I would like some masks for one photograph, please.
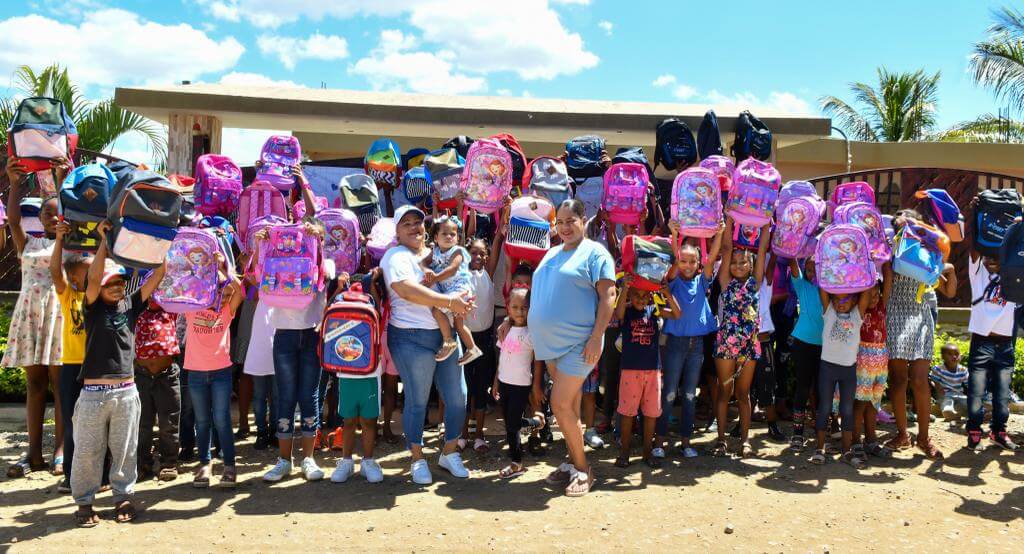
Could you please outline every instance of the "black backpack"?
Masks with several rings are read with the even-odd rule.
[[[1007,230],[999,252],[999,260],[1000,264],[999,279],[1000,294],[1005,300],[1019,304],[1024,303],[1024,224],[1018,222],[1011,225]]]
[[[748,111],[745,110],[738,116],[735,129],[735,139],[731,149],[731,153],[735,159],[737,164],[751,157],[765,162],[771,157],[772,137],[771,132],[763,122]]]
[[[685,167],[692,165],[697,159],[697,147],[692,132],[686,123],[677,118],[668,118],[659,123],[656,128],[656,148],[654,164],[660,164],[666,169],[672,171],[676,170],[680,163]]]
[[[697,133],[697,146],[700,159],[704,159],[712,155],[723,155],[723,150],[717,117],[713,110],[708,110],[705,114]]]
[[[612,159],[612,163],[637,163],[645,166],[649,176],[649,180],[653,183],[655,178],[653,169],[642,147],[636,146],[634,147],[623,147],[618,149]]]
[[[605,168],[601,162],[602,155],[606,149],[606,143],[604,138],[596,135],[585,135],[572,138],[566,143],[566,164],[569,175],[576,179],[583,179],[604,175]]]
[[[984,190],[979,194],[974,216],[974,245],[976,250],[983,255],[993,257],[998,256],[1007,230],[1013,223],[1015,219],[1022,216],[1021,198],[1015,189],[1002,189],[1000,190]]]
[[[448,140],[441,148],[454,148],[463,159],[467,156],[470,145],[474,142],[473,138],[464,135],[460,135]]]

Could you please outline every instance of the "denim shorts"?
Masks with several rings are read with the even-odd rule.
[[[599,386],[599,373],[598,368],[595,367],[584,381],[582,387],[583,394],[589,394],[598,392]]]
[[[586,342],[575,346],[566,353],[554,359],[543,361],[554,364],[558,372],[577,377],[587,377],[594,369],[594,364],[588,364],[584,358],[583,353]]]

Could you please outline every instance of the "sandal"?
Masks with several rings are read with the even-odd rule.
[[[614,466],[621,468],[625,468],[630,465],[630,461],[628,456],[620,456],[615,459]]]
[[[909,435],[904,435],[902,438],[898,435],[892,438],[885,443],[885,447],[889,448],[892,451],[903,451],[911,448],[912,444]]]
[[[499,471],[499,477],[505,479],[510,479],[522,475],[526,473],[526,468],[521,464],[513,462]]]
[[[38,464],[33,464],[27,455],[23,455],[20,459],[9,466],[7,470],[7,478],[18,478],[23,477],[34,471],[40,471],[48,469],[49,465],[45,461]]]
[[[569,497],[581,497],[589,493],[593,485],[592,469],[588,472],[575,471],[571,477],[569,483],[566,487],[565,491],[565,495]]]
[[[55,456],[52,463],[51,468],[51,474],[55,476],[60,476],[64,475],[64,470],[63,466],[64,456]]]
[[[833,456],[841,453],[840,447],[833,443],[828,442],[825,446],[825,451],[827,455]]]
[[[466,447],[468,443],[467,443],[466,439],[460,438],[456,440],[456,447],[459,452],[462,452]]]
[[[195,488],[208,488],[210,484],[210,476],[212,471],[210,464],[202,464],[195,470],[192,485]]]
[[[96,526],[100,521],[99,515],[95,512],[91,506],[81,506],[75,511],[74,516],[77,526],[83,528],[91,528]]]
[[[889,459],[893,457],[893,450],[886,446],[882,445],[876,442],[864,444],[864,450],[867,455],[878,457],[878,458]]]
[[[802,451],[805,443],[803,435],[794,434],[791,437],[789,442],[792,449],[796,452]]]
[[[230,488],[234,488],[236,485],[237,475],[235,466],[225,466],[224,465],[219,483],[221,487]]]
[[[716,457],[725,457],[728,453],[728,444],[725,440],[721,440],[716,443],[712,450],[711,454]]]
[[[546,476],[545,481],[547,484],[555,486],[566,486],[571,479],[571,465],[564,463]]]
[[[450,357],[456,352],[458,344],[453,338],[452,340],[445,341],[435,356],[435,361],[440,362],[444,361]]]
[[[474,450],[477,454],[482,456],[487,454],[489,452],[490,448],[488,444],[485,440],[479,438],[474,441]]]
[[[115,511],[115,521],[119,523],[126,523],[134,521],[136,519],[137,513],[135,508],[130,500],[124,500],[117,504]]]
[[[826,453],[823,449],[819,449],[813,454],[809,460],[812,464],[819,465],[823,465],[827,462]]]
[[[736,453],[738,457],[744,458],[752,455],[753,451],[751,446],[748,442],[744,441],[739,444],[736,450]]]
[[[866,465],[863,458],[860,457],[852,451],[850,451],[843,454],[841,458],[843,462],[858,470],[863,469]]]
[[[917,447],[929,460],[940,461],[944,459],[944,455],[935,445],[933,441],[929,438],[926,443],[917,442]]]
[[[177,467],[171,466],[161,468],[158,475],[158,480],[165,482],[176,480],[178,476],[178,472]]]

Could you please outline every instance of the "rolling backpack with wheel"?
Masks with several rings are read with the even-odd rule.
[[[377,370],[381,347],[382,319],[375,306],[372,296],[363,292],[361,283],[355,283],[349,289],[338,294],[325,312],[320,329],[319,356],[324,370],[333,373],[360,376],[365,376],[373,373]]]
[[[525,187],[524,194],[527,195],[531,194],[547,198],[556,208],[564,201],[572,198],[572,191],[570,178],[565,163],[561,159],[547,156],[541,156],[533,160],[528,164],[524,178]]]
[[[546,198],[538,196],[521,196],[511,203],[508,229],[503,247],[506,255],[511,259],[526,261],[534,265],[540,262],[551,246],[550,238],[555,215],[555,206]]]
[[[772,237],[772,251],[781,258],[792,259],[806,259],[814,254],[818,229],[826,209],[826,204],[819,196],[813,184],[805,181],[792,181],[781,187],[775,212],[776,224],[775,231]]]
[[[649,177],[647,170],[643,165],[634,163],[618,163],[612,165],[604,175],[604,187],[602,205],[610,222],[621,224],[639,225],[645,208],[648,191]]]
[[[835,210],[833,222],[839,224],[851,224],[860,226],[868,236],[869,248],[873,260],[879,265],[889,261],[893,254],[886,233],[882,215],[874,205],[863,202],[853,202],[844,204]]]
[[[666,237],[627,235],[623,238],[622,247],[622,267],[625,272],[633,277],[633,286],[639,289],[649,291],[658,291],[664,284],[668,273],[675,261],[671,240]]]
[[[577,180],[603,175],[605,168],[601,162],[602,156],[606,149],[605,138],[595,135],[585,135],[572,138],[566,143],[566,165],[570,176]]]
[[[696,162],[698,156],[696,143],[692,132],[686,123],[677,118],[669,118],[660,122],[656,128],[656,143],[654,163],[657,167],[659,163],[667,170],[674,171],[681,166],[685,168]]]
[[[237,210],[242,189],[242,174],[240,169],[229,157],[215,154],[204,154],[196,161],[194,193],[195,210],[200,214],[210,216],[215,215],[230,216]]]
[[[165,275],[153,294],[153,300],[166,311],[172,313],[185,313],[208,309],[218,309],[221,300],[217,253],[222,251],[221,245],[211,230],[188,227],[179,230],[167,253]]]
[[[58,196],[58,205],[60,216],[71,226],[71,231],[64,239],[64,249],[71,251],[95,251],[99,246],[101,237],[97,231],[98,224],[106,219],[111,194],[115,183],[114,176],[107,166],[97,163],[91,163],[77,167],[69,172],[61,186]]]
[[[137,269],[153,269],[161,265],[181,223],[183,198],[179,188],[170,183],[165,177],[149,170],[137,169],[123,174],[115,186],[107,213],[107,218],[113,226],[106,236],[110,257],[119,264]]]
[[[460,191],[461,176],[465,165],[464,159],[455,148],[445,148],[431,152],[425,159],[424,164],[425,174],[430,184],[431,190],[439,195],[438,209],[449,210],[457,207],[457,196]]]
[[[17,158],[26,169],[27,173],[51,170],[51,162],[59,158],[71,159],[75,152],[78,140],[78,133],[75,125],[62,102],[53,98],[43,97],[32,97],[21,100],[10,122],[7,142],[8,158]]]
[[[340,196],[336,207],[342,207],[350,210],[355,213],[360,223],[360,232],[365,235],[369,234],[374,225],[382,216],[380,207],[377,187],[373,179],[365,174],[352,174],[343,176],[339,184]]]
[[[781,178],[777,170],[769,163],[753,158],[748,158],[737,166],[732,186],[729,192],[726,211],[737,223],[758,227],[762,226],[770,222],[775,210]]]
[[[355,214],[349,210],[338,208],[329,208],[318,213],[318,218],[323,224],[325,233],[323,249],[324,258],[333,260],[336,267],[337,274],[344,272],[354,275],[359,268],[362,238],[359,228],[359,221]]]
[[[1018,222],[1013,224],[1006,230],[1003,243],[1000,248],[999,260],[1000,264],[999,277],[1000,294],[1005,300],[1019,304],[1024,304],[1024,224]]]
[[[984,256],[997,257],[1005,235],[1008,228],[1013,224],[1015,219],[1023,216],[1020,194],[1014,189],[1004,189],[1000,190],[984,190],[979,193],[973,221],[974,225],[974,248]]]
[[[702,160],[712,156],[721,156],[723,153],[723,149],[717,117],[713,110],[707,110],[697,132],[697,148],[699,156]]]
[[[772,139],[772,133],[763,122],[748,111],[744,110],[739,115],[736,122],[734,142],[731,148],[732,154],[738,164],[752,157],[761,161],[766,161],[771,157]]]
[[[878,276],[876,263],[871,258],[867,235],[861,227],[847,224],[829,225],[819,238],[815,252],[815,264],[818,286],[828,294],[850,294],[867,290],[876,284]]]
[[[248,234],[249,227],[258,220],[268,216],[274,216],[286,220],[288,216],[285,198],[278,188],[266,181],[256,181],[243,190],[240,197],[236,220],[238,237],[244,239]],[[243,252],[249,252],[247,240],[242,240],[239,245]]]
[[[266,140],[261,150],[259,158],[261,164],[256,173],[254,182],[262,181],[268,183],[283,193],[288,193],[293,189],[296,183],[296,179],[292,172],[293,168],[300,165],[302,156],[299,142],[296,137],[287,135],[273,135]]]
[[[271,225],[268,229],[268,238],[261,243],[257,257],[255,274],[259,284],[260,300],[270,306],[291,309],[303,309],[311,303],[314,297],[323,287],[324,278],[319,238],[306,233],[304,224]]]
[[[481,139],[474,142],[470,148],[466,158],[465,167],[461,175],[460,188],[465,193],[464,206],[483,214],[493,214],[503,207],[505,198],[509,196],[513,183],[513,174],[512,159],[508,151],[495,139]]]

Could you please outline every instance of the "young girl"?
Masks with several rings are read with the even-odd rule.
[[[533,384],[539,380],[543,372],[543,364],[534,359],[533,344],[527,326],[527,317],[529,306],[529,294],[527,288],[515,288],[510,293],[507,305],[510,328],[498,345],[501,351],[498,369],[492,384],[493,398],[502,402],[508,448],[511,463],[499,472],[501,478],[512,478],[523,474],[527,470],[522,460],[522,446],[520,440],[520,431],[523,427],[523,419],[529,405],[537,421],[531,422],[529,427],[538,427],[544,424],[545,419],[536,398],[532,398]]]
[[[236,481],[235,455],[230,412],[231,405],[232,371],[230,325],[243,299],[240,283],[236,277],[227,275],[226,263],[221,259],[220,272],[226,282],[222,292],[222,304],[216,308],[187,313],[186,318],[187,325],[184,367],[188,373],[189,389],[195,417],[199,465],[194,474],[193,487],[204,488],[209,487],[211,472],[211,424],[217,432],[224,466],[222,472],[220,482],[222,486],[233,487]]]
[[[492,331],[494,315],[494,287],[492,279],[500,252],[501,242],[499,234],[490,250],[486,241],[482,239],[472,239],[469,244],[471,282],[477,298],[477,307],[466,316],[465,324],[472,334],[473,341],[484,354],[465,366],[464,371],[467,387],[467,397],[468,401],[467,420],[463,434],[463,439],[468,439],[469,428],[468,419],[472,416],[476,421],[475,438],[473,447],[476,452],[483,454],[487,452],[488,448],[484,435],[485,420],[488,396],[488,388],[493,382],[495,373],[494,340]]]
[[[684,244],[677,249],[676,255],[677,263],[669,272],[669,291],[687,317],[667,320],[664,324],[665,345],[662,351],[663,377],[662,400],[662,414],[656,425],[657,443],[653,451],[654,457],[664,457],[664,445],[668,432],[668,421],[672,406],[681,385],[682,389],[682,411],[679,423],[679,433],[682,440],[680,450],[685,458],[697,457],[698,453],[690,444],[694,423],[696,392],[703,361],[703,337],[717,329],[717,322],[708,300],[708,291],[711,287],[714,265],[720,251],[722,234],[721,229],[712,241],[707,256],[708,263],[701,267],[701,253],[694,245]],[[678,236],[679,225],[674,220],[668,223],[671,232],[673,245],[680,244]]]
[[[438,216],[431,227],[430,234],[433,245],[432,252],[420,262],[424,269],[426,286],[435,286],[442,294],[460,293],[467,297],[473,297],[472,278],[469,269],[470,257],[466,249],[458,245],[462,225],[457,216]],[[439,361],[445,360],[455,352],[457,344],[452,335],[452,326],[443,310],[432,308],[432,313],[444,338],[444,342],[435,359]],[[464,316],[454,316],[454,327],[464,345],[465,352],[458,362],[459,366],[470,362],[484,354],[476,345],[470,332],[465,326]]]
[[[797,320],[792,332],[791,358],[795,376],[795,387],[793,393],[793,427],[789,445],[797,452],[804,448],[804,430],[805,412],[809,399],[815,389],[821,355],[822,333],[822,308],[819,290],[816,284],[816,271],[813,259],[806,259],[802,265],[796,260],[791,260],[790,265],[792,287],[798,299],[799,309]]]
[[[758,290],[763,279],[766,253],[770,237],[770,223],[762,227],[757,254],[746,250],[733,249],[732,239],[734,223],[731,217],[727,217],[722,249],[723,265],[720,269],[718,278],[722,289],[719,305],[719,319],[720,325],[716,339],[715,354],[715,366],[719,384],[719,393],[715,403],[718,426],[718,438],[712,454],[722,457],[728,453],[726,434],[728,427],[728,404],[734,390],[739,408],[741,441],[736,451],[739,456],[747,456],[751,451],[748,440],[751,412],[750,386],[755,372],[756,362],[760,355],[760,344],[757,339],[758,327]]]
[[[863,294],[831,295],[821,290],[821,303],[825,306],[821,363],[818,379],[816,421],[816,451],[809,461],[821,465],[826,462],[825,441],[829,416],[832,411],[833,392],[839,388],[839,410],[842,427],[842,460],[856,469],[864,468],[864,459],[851,450],[853,431],[853,407],[857,382],[857,359],[860,342],[860,333],[863,320],[861,314],[867,310],[870,295]]]
[[[855,442],[852,449],[856,457],[866,460],[868,455],[884,458],[892,457],[892,450],[878,443],[876,432],[877,414],[886,389],[888,356],[886,344],[886,307],[891,286],[891,267],[887,263],[883,268],[883,282],[862,293],[867,299],[860,332],[860,343],[857,358],[853,435]]]

